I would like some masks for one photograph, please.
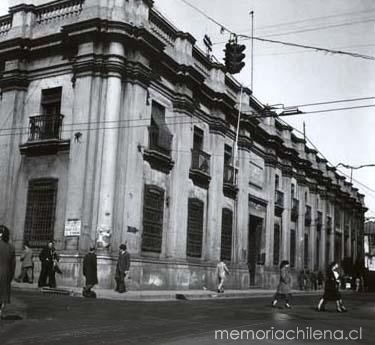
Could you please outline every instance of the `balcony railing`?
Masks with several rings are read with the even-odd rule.
[[[223,182],[226,184],[234,185],[236,183],[237,173],[237,169],[229,165],[225,165],[224,168],[224,175]]]
[[[284,193],[280,191],[276,190],[275,193],[275,206],[280,207],[278,208],[283,208],[284,206]]]
[[[210,173],[210,155],[203,151],[195,149],[193,149],[192,152],[192,160],[191,169],[193,170],[197,170],[202,173],[209,175]]]
[[[307,226],[311,225],[312,219],[311,210],[311,206],[306,205],[305,220],[305,225]]]
[[[152,150],[157,151],[167,156],[171,156],[171,144],[173,136],[171,135],[167,138],[161,138],[161,135],[158,127],[154,126],[151,126],[148,128],[149,132],[149,149]]]
[[[211,179],[210,174],[210,155],[205,152],[201,150],[196,149],[192,149],[192,158],[191,167],[190,171],[189,176],[192,180],[194,184],[203,188],[208,189],[209,184]],[[228,186],[227,184],[223,186]]]
[[[28,141],[39,141],[52,139],[56,139],[61,140],[61,134],[62,126],[64,115],[57,114],[55,115],[41,115],[30,117],[29,126],[29,132]]]
[[[296,221],[298,219],[299,211],[299,200],[298,200],[294,198],[292,200],[291,218],[291,220]]]

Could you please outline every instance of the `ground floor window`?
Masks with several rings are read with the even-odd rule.
[[[280,226],[279,224],[275,224],[274,227],[274,234],[273,253],[273,261],[274,265],[278,265],[279,263],[280,251],[281,233]]]
[[[28,242],[31,247],[41,247],[47,245],[48,241],[53,240],[54,236],[54,228],[58,180],[56,179],[44,178],[42,179],[36,179],[29,182],[27,198],[26,215],[25,219],[24,240]]]
[[[233,212],[229,209],[224,208],[222,211],[222,221],[221,242],[221,258],[227,260],[227,261],[231,261],[232,248],[232,234],[233,216]]]
[[[143,251],[155,252],[160,253],[162,248],[163,222],[164,206],[164,190],[157,186],[151,185],[145,185],[144,195],[143,218],[142,250]]]
[[[309,264],[309,236],[310,235],[306,234],[304,236],[304,268],[308,268]]]
[[[194,198],[189,198],[188,203],[188,214],[187,237],[187,247],[186,252],[188,257],[202,257],[203,228],[203,224],[204,204],[201,200]]]
[[[295,267],[296,255],[296,232],[295,230],[291,230],[290,233],[290,267]]]

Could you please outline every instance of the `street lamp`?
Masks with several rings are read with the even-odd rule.
[[[342,163],[338,163],[335,168],[338,168],[340,166],[351,170],[350,179],[351,184],[352,182],[352,180],[353,170],[357,170],[366,167],[375,167],[375,164],[366,164],[358,166],[353,166]]]

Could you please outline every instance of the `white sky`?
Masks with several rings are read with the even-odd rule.
[[[370,0],[223,0],[187,0],[234,32],[251,34],[251,24],[249,12],[254,10],[255,36],[358,53],[375,56],[375,1]],[[288,106],[326,101],[375,96],[375,84],[374,79],[375,61],[340,55],[327,54],[298,48],[254,41],[254,94],[262,103],[275,104],[282,103]],[[301,131],[303,120],[306,124],[307,135],[331,163],[335,165],[341,162],[351,165],[375,164],[375,108],[358,109],[283,118]],[[192,33],[200,46],[204,34],[208,34],[214,44],[228,40],[228,34],[221,35],[219,27],[180,0],[155,0],[155,6],[179,29]],[[354,171],[353,178],[373,189],[373,192],[354,182],[354,183],[366,197],[366,203],[370,210],[367,216],[375,216],[375,167]],[[250,85],[250,42],[247,40],[246,61],[247,65],[237,77],[246,85]],[[339,107],[375,104],[374,99],[360,102],[325,105],[323,109]],[[224,44],[218,44],[214,46],[215,57],[222,59]],[[0,15],[7,12],[8,0],[0,0]],[[317,110],[317,107],[300,108],[307,111]],[[349,175],[350,170],[342,170]]]

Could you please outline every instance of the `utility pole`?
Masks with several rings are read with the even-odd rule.
[[[251,90],[253,93],[253,82],[254,64],[254,26],[254,11],[252,11],[250,12],[251,20]]]

